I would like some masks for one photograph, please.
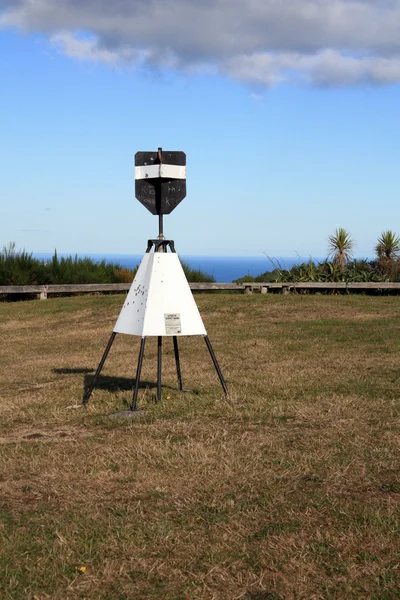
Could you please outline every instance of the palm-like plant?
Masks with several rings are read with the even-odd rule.
[[[375,247],[375,249],[378,259],[385,259],[388,261],[390,261],[398,258],[400,254],[400,239],[392,230],[387,230],[382,233]]]
[[[350,261],[352,257],[352,252],[355,244],[349,233],[343,228],[337,228],[335,234],[329,236],[328,256],[337,264],[342,271],[346,263]]]

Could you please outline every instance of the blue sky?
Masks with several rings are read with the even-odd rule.
[[[12,242],[33,252],[110,253],[141,254],[149,237],[157,235],[157,220],[134,197],[133,155],[139,150],[184,150],[187,155],[187,197],[165,221],[165,231],[182,254],[294,256],[326,256],[328,236],[339,226],[347,228],[357,242],[356,255],[371,256],[376,239],[386,228],[399,232],[399,172],[400,138],[398,48],[361,40],[351,50],[349,67],[349,41],[316,39],[314,48],[303,48],[300,37],[295,50],[288,45],[286,31],[267,45],[268,31],[244,30],[250,46],[234,51],[229,40],[242,31],[234,27],[224,47],[217,47],[210,38],[196,40],[195,47],[184,37],[175,46],[167,39],[168,60],[155,32],[142,26],[140,43],[135,44],[137,34],[118,23],[110,34],[96,18],[96,1],[86,2],[86,13],[70,14],[72,2],[61,0],[52,18],[22,11],[25,0],[0,4],[3,9],[0,32],[0,157],[2,165],[0,183],[0,245]],[[49,2],[30,0],[30,10]],[[263,51],[250,45],[258,35]],[[199,11],[207,14],[211,0],[207,0]],[[175,0],[190,8],[189,0]],[[397,10],[397,1],[388,3]],[[346,34],[355,39],[353,29]]]

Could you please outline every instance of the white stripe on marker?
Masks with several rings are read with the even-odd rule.
[[[186,179],[186,166],[173,165],[163,164],[157,164],[155,165],[135,166],[135,179],[139,179],[156,178],[160,177],[176,179]]]

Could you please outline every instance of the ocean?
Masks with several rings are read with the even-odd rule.
[[[180,255],[180,259],[188,264],[191,268],[200,270],[215,277],[216,282],[223,283],[229,283],[236,279],[248,275],[257,276],[267,271],[272,271],[275,267],[272,261],[279,264],[282,268],[286,268],[290,269],[293,265],[308,261],[310,257],[273,257],[272,260],[263,255],[257,256],[204,256]],[[127,268],[133,268],[142,260],[142,255],[108,254],[78,254],[78,257],[88,257],[99,262],[104,259],[108,262],[115,263]],[[50,259],[52,255],[47,253],[34,253],[33,256],[37,258],[46,260]],[[59,257],[64,256],[70,256],[70,254],[66,254],[58,253]]]

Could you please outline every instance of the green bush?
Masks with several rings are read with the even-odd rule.
[[[0,285],[32,285],[65,284],[117,283],[132,282],[137,270],[137,266],[132,270],[121,267],[121,265],[108,263],[104,260],[97,262],[87,257],[81,258],[76,255],[72,256],[59,258],[56,250],[51,260],[39,260],[24,250],[16,250],[15,243],[10,243],[8,247],[4,247],[0,254]],[[198,270],[191,269],[189,265],[182,263],[183,268],[188,281],[195,282],[212,282],[216,279]]]
[[[199,269],[193,269],[185,262],[181,260],[182,267],[184,271],[186,277],[189,282],[215,282],[215,278],[211,275],[205,273]]]
[[[282,268],[281,264],[276,261],[274,263],[275,268],[271,271],[267,271],[254,278],[248,275],[234,281],[237,283],[258,282],[344,282],[369,282],[392,281],[400,281],[400,260],[392,260],[390,267],[382,268],[382,264],[378,261],[369,261],[365,259],[355,259],[347,263],[343,268],[336,262],[326,260],[320,263],[315,262],[311,259],[306,263],[302,263],[294,266],[289,269]]]

